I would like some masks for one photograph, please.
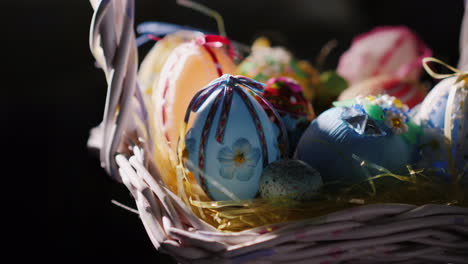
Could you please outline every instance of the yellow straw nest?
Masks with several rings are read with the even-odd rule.
[[[377,171],[377,175],[369,176],[367,181],[344,187],[336,187],[344,185],[339,183],[329,183],[323,186],[321,192],[314,200],[303,202],[285,199],[267,200],[259,198],[250,200],[212,201],[204,192],[191,172],[186,169],[184,153],[185,146],[183,140],[178,145],[178,165],[174,167],[168,157],[161,155],[154,155],[154,162],[165,183],[171,191],[178,195],[197,216],[221,231],[235,232],[266,225],[302,220],[317,217],[351,207],[368,204],[395,203],[400,203],[417,205],[432,204],[458,205],[468,207],[468,190],[461,187],[461,174],[451,182],[447,182],[435,175],[439,172],[435,169],[427,169],[415,170],[408,166],[408,172],[404,175],[397,175],[375,164],[354,157],[363,167],[373,171]],[[155,150],[162,147],[155,142]],[[184,127],[181,136],[185,131]]]
[[[204,213],[204,218],[220,230],[227,231],[239,231],[260,226],[284,222],[301,220],[316,217],[355,206],[367,204],[392,203],[401,203],[418,205],[429,204],[429,203],[468,206],[467,193],[459,184],[445,183],[433,176],[428,176],[422,171],[411,171],[408,175],[396,175],[389,173],[384,173],[371,177],[368,181],[341,189],[337,192],[327,191],[327,185],[323,189],[321,195],[312,201],[303,202],[288,200],[269,200],[257,199],[246,201],[211,201],[191,200],[191,207],[200,208],[210,213]]]

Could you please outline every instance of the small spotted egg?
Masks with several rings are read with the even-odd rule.
[[[305,201],[313,199],[318,193],[319,188],[322,186],[322,179],[318,171],[303,162],[299,160],[279,160],[268,165],[263,171],[260,182],[260,194],[263,199],[283,198],[301,201]]]

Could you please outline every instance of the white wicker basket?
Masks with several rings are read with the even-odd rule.
[[[152,167],[149,156],[152,150],[146,126],[146,110],[136,82],[137,70],[137,50],[133,28],[134,0],[97,0],[91,1],[95,11],[91,27],[90,44],[93,55],[105,73],[108,85],[108,91],[103,121],[100,126],[92,130],[88,145],[100,150],[100,157],[102,165],[112,177],[123,182],[135,199],[140,217],[155,248],[171,255],[179,262],[186,263],[375,263],[387,262],[408,263],[468,263],[468,208],[454,206],[429,204],[420,207],[408,204],[385,204],[360,206],[297,222],[284,223],[231,233],[220,232],[194,215],[179,198],[166,188],[161,178]],[[131,117],[136,114],[142,122],[136,124]],[[123,141],[130,149],[118,149]]]

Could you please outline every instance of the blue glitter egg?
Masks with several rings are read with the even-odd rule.
[[[331,108],[320,115],[311,123],[302,137],[296,150],[295,157],[307,163],[320,172],[325,183],[330,182],[355,183],[365,180],[369,174],[360,164],[359,159],[372,162],[389,170],[396,173],[406,171],[405,166],[413,161],[416,149],[416,142],[407,139],[408,134],[413,133],[414,128],[410,125],[410,132],[397,130],[388,123],[394,121],[396,125],[406,125],[400,122],[410,122],[402,120],[394,119],[393,108],[383,108],[382,117],[372,118],[364,109],[363,104],[352,104],[352,106],[343,106]],[[403,119],[408,117],[400,113]],[[353,154],[357,156],[360,159],[353,158]]]

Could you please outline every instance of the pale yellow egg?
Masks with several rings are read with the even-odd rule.
[[[178,46],[183,43],[199,37],[203,36],[202,32],[181,30],[174,33],[166,36],[160,40],[156,43],[145,57],[141,64],[138,75],[138,80],[141,88],[147,95],[151,95],[154,84],[158,82],[161,71],[163,67],[173,50]]]
[[[177,154],[177,143],[183,127],[185,114],[188,106],[194,95],[213,80],[226,73],[233,74],[235,71],[235,66],[232,59],[228,56],[225,47],[216,47],[201,44],[194,42],[188,42],[180,45],[173,50],[163,67],[158,81],[153,88],[153,92],[152,99],[154,108],[153,113],[155,142],[157,146],[158,155],[165,155],[175,166]]]

